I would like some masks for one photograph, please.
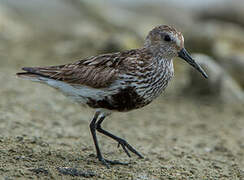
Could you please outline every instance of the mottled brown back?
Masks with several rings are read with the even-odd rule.
[[[33,74],[65,82],[76,85],[84,85],[95,88],[103,88],[107,87],[117,79],[119,74],[125,72],[129,69],[133,71],[133,69],[136,70],[137,65],[135,60],[141,59],[145,61],[150,61],[151,56],[147,55],[149,54],[142,50],[130,50],[128,51],[101,55],[97,56],[93,56],[76,62],[64,65],[57,66],[39,67],[26,67],[22,69],[27,72],[22,73],[18,73],[18,75],[23,74],[32,76]]]

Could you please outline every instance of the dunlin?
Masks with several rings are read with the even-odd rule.
[[[100,150],[96,135],[96,132],[102,133],[118,142],[118,146],[121,146],[126,154],[130,157],[130,151],[142,159],[144,157],[123,139],[118,137],[103,129],[101,125],[104,119],[114,111],[125,112],[139,108],[148,104],[158,97],[165,88],[172,77],[174,72],[172,59],[177,56],[183,59],[196,69],[207,79],[207,75],[204,71],[191,57],[184,47],[184,39],[182,34],[173,27],[165,25],[161,25],[151,30],[147,36],[143,47],[126,51],[89,57],[73,63],[58,66],[38,67],[23,67],[24,72],[17,73],[17,76],[23,78],[38,82],[44,83],[57,89],[80,104],[84,104],[96,110],[95,114],[90,124],[90,129],[96,149],[97,158],[107,167],[111,164],[127,164],[121,162],[108,160],[104,158]]]

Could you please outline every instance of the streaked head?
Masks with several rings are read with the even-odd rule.
[[[178,56],[179,57],[183,59],[188,63],[195,68],[207,79],[207,75],[204,71],[200,66],[200,65],[196,63],[184,47],[184,38],[181,32],[178,31],[174,28],[170,26],[165,25],[161,25],[156,27],[150,31],[145,41],[144,46],[144,47],[148,48],[154,53],[158,56],[162,56],[162,58],[171,60],[173,58]]]

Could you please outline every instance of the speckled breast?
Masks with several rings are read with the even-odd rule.
[[[167,86],[169,82],[173,75],[173,65],[171,61],[169,64],[156,64],[152,71],[143,72],[147,75],[142,78],[137,76],[141,75],[140,74],[129,76],[128,74],[126,79],[124,79],[125,86],[120,87],[117,92],[109,96],[105,96],[102,100],[95,100],[90,98],[87,104],[93,108],[103,108],[111,110],[120,111],[129,111],[135,109],[140,108],[148,104],[161,94],[161,93]]]

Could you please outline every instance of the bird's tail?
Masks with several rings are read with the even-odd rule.
[[[34,81],[41,81],[42,79],[48,77],[40,73],[38,73],[38,68],[30,67],[25,67],[21,69],[25,71],[26,72],[22,72],[16,73],[17,77],[25,79],[28,79]]]

